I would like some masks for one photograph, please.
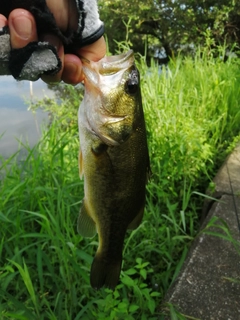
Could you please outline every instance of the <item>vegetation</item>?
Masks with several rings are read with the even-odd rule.
[[[79,142],[77,128],[77,111],[82,91],[70,86],[61,87],[59,91],[60,105],[49,99],[36,103],[52,113],[51,125],[44,129],[43,137],[32,150],[21,144],[21,148],[28,149],[28,157],[22,162],[17,162],[17,153],[7,160],[1,159],[1,172],[5,176],[0,182],[0,230],[1,234],[0,247],[0,320],[17,319],[25,320],[40,319],[74,320],[83,319],[130,319],[158,319],[161,313],[160,306],[164,294],[176,277],[185,258],[189,245],[197,232],[199,215],[203,199],[201,195],[209,184],[216,171],[239,137],[240,109],[240,84],[239,61],[230,59],[225,63],[220,59],[213,59],[208,50],[199,54],[194,58],[178,58],[172,61],[168,68],[160,68],[152,62],[151,67],[147,67],[144,58],[139,58],[138,64],[142,77],[142,95],[146,120],[152,173],[152,177],[147,189],[147,199],[145,215],[142,223],[138,229],[127,235],[125,242],[124,259],[120,282],[115,291],[104,289],[97,292],[89,286],[89,271],[93,256],[97,247],[97,237],[90,239],[84,239],[76,233],[76,222],[81,200],[83,196],[83,182],[79,180],[78,167],[78,156]]]
[[[112,0],[108,1],[100,0],[99,2],[101,19],[104,21],[110,47],[113,52],[117,46],[117,41],[121,41],[125,39],[126,29],[125,25],[128,24],[128,35],[133,47],[135,51],[144,54],[147,47],[148,55],[153,56],[159,54],[159,58],[162,62],[166,61],[166,56],[171,58],[180,50],[187,54],[191,53],[200,45],[204,45],[205,41],[206,35],[210,36],[213,48],[219,45],[227,45],[230,50],[235,45],[235,52],[239,51],[240,37],[240,2],[236,0],[204,1],[182,0],[173,1],[171,0],[147,0],[141,1],[133,0],[130,2],[127,0]]]

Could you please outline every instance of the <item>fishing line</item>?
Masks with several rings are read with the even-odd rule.
[[[238,211],[236,202],[235,195],[233,191],[233,189],[230,177],[228,166],[227,162],[226,164],[227,172],[229,180],[231,191],[233,198],[233,200],[235,211],[237,222],[239,232],[240,234],[240,221]]]

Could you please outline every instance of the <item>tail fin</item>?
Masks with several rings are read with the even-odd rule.
[[[120,257],[120,259],[116,261],[110,261],[107,259],[103,257],[98,253],[97,253],[93,261],[91,268],[90,282],[92,287],[97,290],[104,286],[111,289],[114,289],[118,283],[120,274],[122,261],[122,257]]]

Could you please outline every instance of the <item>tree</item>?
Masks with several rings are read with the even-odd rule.
[[[236,43],[240,44],[240,5],[238,0],[219,0],[221,1],[207,0],[198,1],[192,0],[143,0],[139,1],[135,0],[114,0],[106,1],[100,0],[99,3],[101,17],[105,24],[110,50],[114,51],[116,47],[115,40],[119,42],[125,40],[127,34],[132,44],[134,50],[143,54],[146,46],[148,49],[148,54],[153,55],[153,53],[164,48],[167,57],[172,57],[177,51],[192,48],[205,43],[206,31],[211,38],[212,37],[214,45],[222,45],[225,41],[229,47]]]

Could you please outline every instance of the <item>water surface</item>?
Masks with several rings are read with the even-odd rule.
[[[4,157],[8,157],[19,149],[19,140],[32,146],[38,141],[41,134],[41,127],[44,121],[46,122],[48,118],[47,114],[40,110],[39,110],[34,114],[28,110],[30,99],[41,99],[45,96],[54,97],[54,92],[48,89],[46,84],[43,81],[39,80],[35,82],[23,81],[18,82],[10,76],[0,76],[0,136],[2,135],[0,142],[0,155]]]

